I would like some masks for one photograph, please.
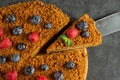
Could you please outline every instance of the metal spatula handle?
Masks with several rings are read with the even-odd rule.
[[[109,16],[103,18],[96,21],[96,25],[99,30],[102,34],[102,36],[106,36],[115,32],[120,31],[120,12],[116,12],[118,13],[115,13]]]

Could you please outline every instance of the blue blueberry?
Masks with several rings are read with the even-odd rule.
[[[2,64],[6,62],[6,57],[4,56],[0,56],[0,64]]]
[[[35,70],[33,66],[26,66],[24,70],[25,74],[30,75],[34,74]]]
[[[47,64],[43,64],[42,66],[41,64],[41,69],[45,71],[47,71],[49,68]]]
[[[14,62],[19,62],[20,58],[20,55],[18,54],[12,54],[11,57],[11,61]]]
[[[82,31],[82,37],[85,37],[86,38],[90,36],[90,33],[88,31],[84,31],[83,33]]]
[[[69,69],[73,69],[75,67],[75,63],[71,61],[70,60],[67,64],[67,68]]]
[[[88,23],[87,23],[83,21],[80,22],[76,24],[78,25],[76,25],[79,30],[86,30],[88,27]]]
[[[17,45],[17,49],[21,51],[25,49],[26,47],[24,43],[20,43]]]
[[[38,15],[33,15],[31,19],[31,23],[34,24],[39,24],[41,20],[41,17]]]
[[[12,23],[16,21],[16,16],[15,18],[14,14],[11,14],[6,17],[7,22]]]
[[[52,28],[52,24],[49,22],[45,24],[45,28],[49,29]]]
[[[22,34],[23,30],[21,26],[15,26],[17,27],[13,28],[12,33],[13,34],[17,36],[18,35]]]
[[[64,78],[64,74],[60,71],[56,71],[58,72],[54,73],[54,76],[55,80],[63,80]]]

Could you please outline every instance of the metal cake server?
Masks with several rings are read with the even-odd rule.
[[[96,21],[96,25],[98,29],[102,34],[102,36],[106,36],[115,32],[120,31],[120,12],[115,13],[113,14],[103,18]]]

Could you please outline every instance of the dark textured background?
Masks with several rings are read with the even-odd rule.
[[[117,32],[115,33],[105,37],[103,37],[103,43],[102,45],[98,47],[90,48],[88,49],[89,61],[89,68],[88,73],[87,80],[120,80],[120,32]],[[79,18],[82,14],[87,13],[93,18],[96,20],[103,17],[113,13],[116,12],[120,11],[120,0],[42,0],[43,2],[48,3],[54,4],[58,7],[60,8],[71,17],[71,20],[72,22]],[[0,7],[6,5],[8,5],[20,2],[28,1],[30,0],[0,0]]]

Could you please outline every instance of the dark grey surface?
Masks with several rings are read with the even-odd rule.
[[[89,69],[88,73],[87,80],[120,80],[120,32],[116,32],[116,33],[110,35],[103,38],[103,43],[102,45],[98,47],[90,48],[88,49],[89,59]],[[113,13],[116,12],[120,11],[120,0],[41,0],[46,3],[50,3],[54,4],[60,8],[71,17],[71,21],[74,21],[79,18],[82,14],[87,13],[96,20],[97,19],[98,19]],[[0,6],[8,5],[11,4],[19,2],[27,1],[29,0],[1,0],[0,2]]]

